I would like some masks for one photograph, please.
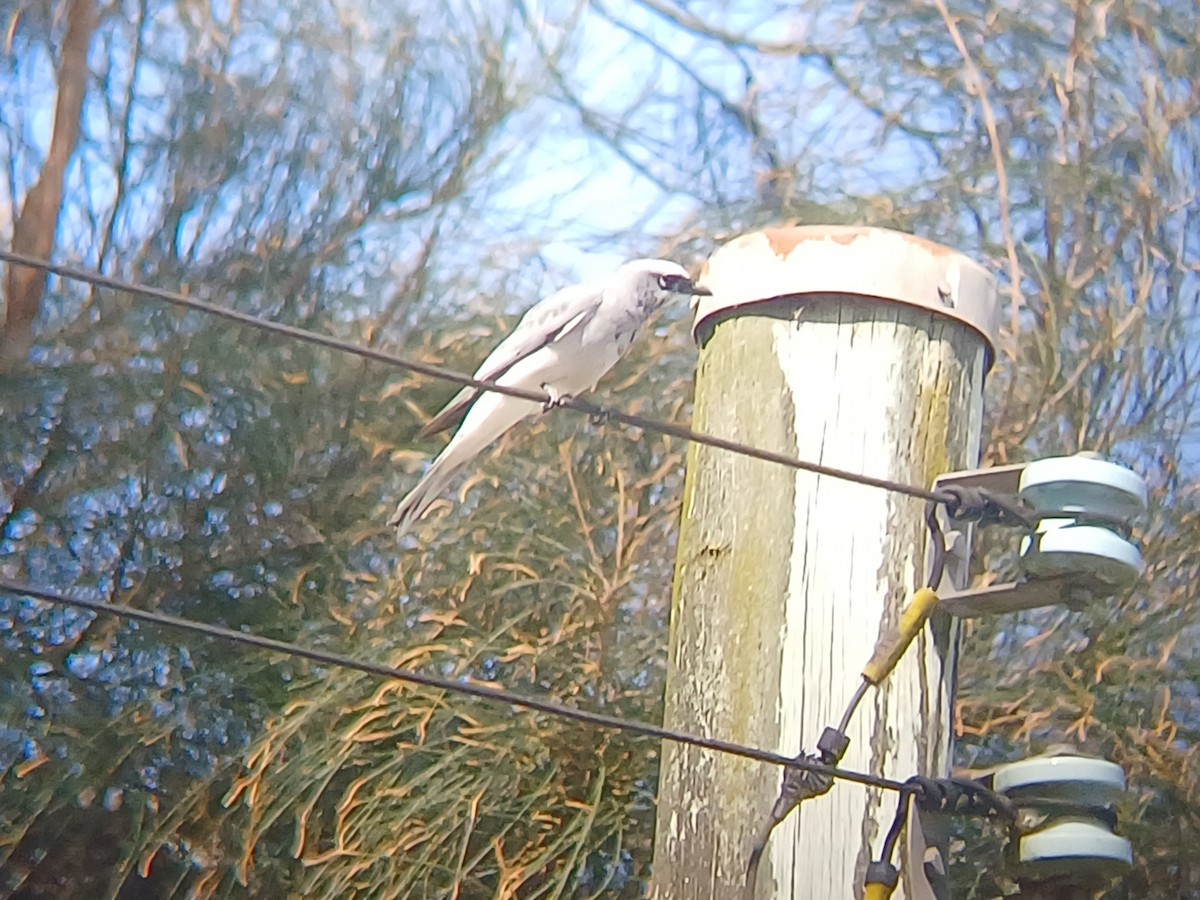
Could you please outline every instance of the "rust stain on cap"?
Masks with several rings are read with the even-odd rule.
[[[692,333],[699,335],[699,325],[708,317],[734,309],[745,309],[774,298],[809,295],[856,296],[920,307],[965,324],[978,333],[989,347],[994,346],[998,327],[998,305],[994,279],[986,269],[951,248],[907,233],[859,225],[772,226],[734,238],[713,252],[702,268],[701,281],[714,295],[697,299]]]
[[[823,226],[792,226],[776,228],[764,228],[761,232],[767,239],[770,246],[777,256],[786,257],[802,242],[810,240],[832,240],[843,245],[848,245],[868,232],[865,228],[847,227],[835,229]]]
[[[777,256],[786,257],[800,244],[805,241],[828,240],[843,246],[848,246],[861,238],[870,236],[877,230],[866,226],[789,226],[761,229],[771,248]],[[954,255],[956,251],[932,241],[910,234],[898,233],[905,239],[922,248],[934,256]]]

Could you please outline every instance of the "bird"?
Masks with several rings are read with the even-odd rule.
[[[549,399],[543,403],[465,386],[418,434],[421,439],[459,425],[457,432],[402,501],[388,522],[401,537],[422,517],[458,472],[518,423],[550,409],[583,392],[590,391],[629,349],[642,325],[674,296],[711,296],[710,290],[694,282],[683,267],[669,260],[648,258],[630,260],[601,281],[570,286],[550,295],[527,310],[511,333],[497,345],[474,373],[474,379],[547,393]]]

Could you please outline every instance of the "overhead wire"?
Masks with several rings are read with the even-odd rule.
[[[802,800],[828,791],[835,778],[899,792],[903,797],[920,790],[911,783],[843,769],[835,765],[845,751],[845,729],[870,685],[878,683],[889,672],[938,600],[933,590],[925,589],[905,613],[906,622],[877,649],[836,730],[827,728],[828,737],[842,739],[838,747],[822,746],[820,755],[801,753],[793,757],[730,742],[677,731],[649,723],[580,710],[554,702],[522,696],[481,684],[454,681],[169,615],[70,596],[0,579],[0,590],[193,633],[321,663],[532,710],[597,727],[614,729],[784,766],[784,787],[752,853],[745,883],[747,896],[753,896],[758,860],[772,829]],[[1033,526],[1033,513],[1017,498],[954,485],[934,490],[825,465],[575,398],[554,399],[544,392],[515,387],[282,323],[274,322],[175,291],[144,285],[0,248],[0,261],[37,269],[68,279],[162,302],[253,328],[459,385],[582,412],[596,421],[613,421],[791,468],[926,500],[926,521],[931,533],[930,588],[936,589],[945,564],[946,546],[935,512],[942,505],[952,520]],[[894,843],[895,822],[888,843]]]
[[[476,682],[457,681],[416,671],[358,659],[345,655],[173,615],[69,595],[0,577],[0,592],[72,607],[161,627],[176,629],[213,639],[283,654],[291,657],[476,698],[489,702],[522,708],[596,727],[617,730],[640,736],[659,739],[771,764],[806,770],[831,779],[835,778],[882,789],[911,793],[918,789],[905,782],[799,759],[737,743],[675,730],[638,720],[583,710],[555,702],[518,694]]]
[[[190,632],[313,661],[537,711],[597,727],[609,728],[784,766],[783,792],[756,842],[747,873],[746,890],[753,895],[758,859],[773,828],[802,800],[829,791],[835,778],[911,794],[912,785],[877,776],[840,769],[836,764],[845,749],[844,731],[871,683],[877,684],[896,659],[869,663],[882,669],[876,680],[865,676],[847,707],[838,730],[826,729],[830,736],[842,739],[838,747],[822,746],[820,754],[801,753],[794,757],[598,713],[592,713],[478,684],[458,682],[414,672],[177,617],[96,601],[90,601],[0,579],[0,590]],[[686,426],[656,420],[575,398],[553,399],[548,393],[514,387],[282,323],[274,322],[175,291],[131,282],[79,267],[66,265],[0,248],[0,261],[38,269],[68,279],[162,302],[266,332],[348,354],[454,384],[583,412],[595,421],[616,422],[800,470],[921,499],[927,503],[926,519],[936,539],[936,508],[943,505],[952,518],[1001,521],[1022,518],[1014,497],[997,500],[988,491],[958,489],[930,490],[902,482],[841,469],[694,430]],[[887,653],[898,658],[918,626],[910,622],[905,638],[896,637]],[[939,581],[946,547],[935,540],[932,581]]]
[[[199,312],[263,331],[349,354],[418,374],[468,387],[546,404],[555,402],[548,394],[481,379],[444,367],[364,346],[294,326],[271,321],[178,292],[127,281],[79,267],[61,264],[7,249],[0,249],[0,261],[40,270],[66,279],[156,300],[182,308]],[[957,496],[949,491],[936,491],[890,479],[862,474],[701,432],[686,426],[652,419],[576,398],[563,398],[554,405],[575,410],[601,421],[612,421],[796,469],[942,504],[956,504]]]

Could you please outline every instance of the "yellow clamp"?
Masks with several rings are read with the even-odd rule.
[[[878,685],[893,669],[935,608],[939,600],[937,593],[933,589],[925,587],[916,592],[903,612],[897,627],[880,638],[870,659],[862,671],[863,678],[872,685]]]

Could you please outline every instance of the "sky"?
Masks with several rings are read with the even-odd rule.
[[[477,224],[481,249],[524,238],[541,242],[541,255],[551,263],[550,288],[565,280],[597,278],[633,252],[629,246],[598,243],[595,235],[626,229],[643,221],[647,248],[696,210],[696,202],[687,191],[665,192],[579,126],[577,113],[553,98],[543,98],[511,121],[499,144],[511,148],[512,186],[486,203],[483,220]],[[790,105],[764,109],[763,114],[791,151],[811,144],[825,177],[821,181],[853,194],[920,184],[940,173],[916,145],[897,135],[879,147],[874,142],[877,124],[872,117],[848,105],[817,63],[768,59],[756,74],[762,93],[775,94],[781,86],[791,86],[791,94],[819,97],[794,118]],[[626,115],[649,80],[671,88],[680,74],[669,65],[656,70],[651,53],[635,38],[594,15],[587,16],[572,48],[571,81],[586,102],[615,117]],[[27,163],[45,151],[52,122],[53,70],[47,55],[33,51],[15,60],[18,94],[0,98],[6,128],[20,127],[20,137],[33,147]],[[743,72],[720,52],[680,33],[636,3],[613,0],[608,8],[651,39],[668,42],[673,53],[696,64],[702,76],[738,102],[746,89]],[[76,162],[73,179],[98,200],[116,185],[112,171]],[[732,140],[728,163],[731,192],[741,195],[752,169],[745,143]],[[797,34],[785,15],[760,25],[733,15],[724,20],[735,31],[755,25],[763,38],[782,40]],[[66,220],[58,256],[71,261],[78,250],[73,238],[92,225],[76,206]],[[137,90],[152,95],[166,88],[159,69],[146,65],[139,76]],[[95,139],[109,138],[105,110],[98,104],[89,107],[87,131]],[[508,311],[530,305],[545,286],[532,279],[521,283]],[[110,66],[113,90],[121,89],[121,64],[96,50],[91,61],[95,72]],[[11,236],[11,200],[0,204],[0,240]],[[548,20],[563,15],[568,5],[547,0],[541,11]],[[26,189],[36,169],[28,165],[18,174],[18,187]],[[505,227],[517,221],[530,231],[515,235]],[[17,106],[30,112],[22,121],[9,115]],[[690,7],[714,16],[717,5]],[[646,162],[669,168],[670,156]],[[819,21],[810,27],[836,28],[839,23]],[[138,187],[153,195],[153,177]],[[367,297],[375,284],[368,279],[360,289]],[[365,318],[372,308],[366,303],[357,309]],[[127,226],[136,229],[137,205]],[[375,239],[383,245],[390,237],[383,232]],[[546,28],[547,39],[558,36],[553,28]]]

